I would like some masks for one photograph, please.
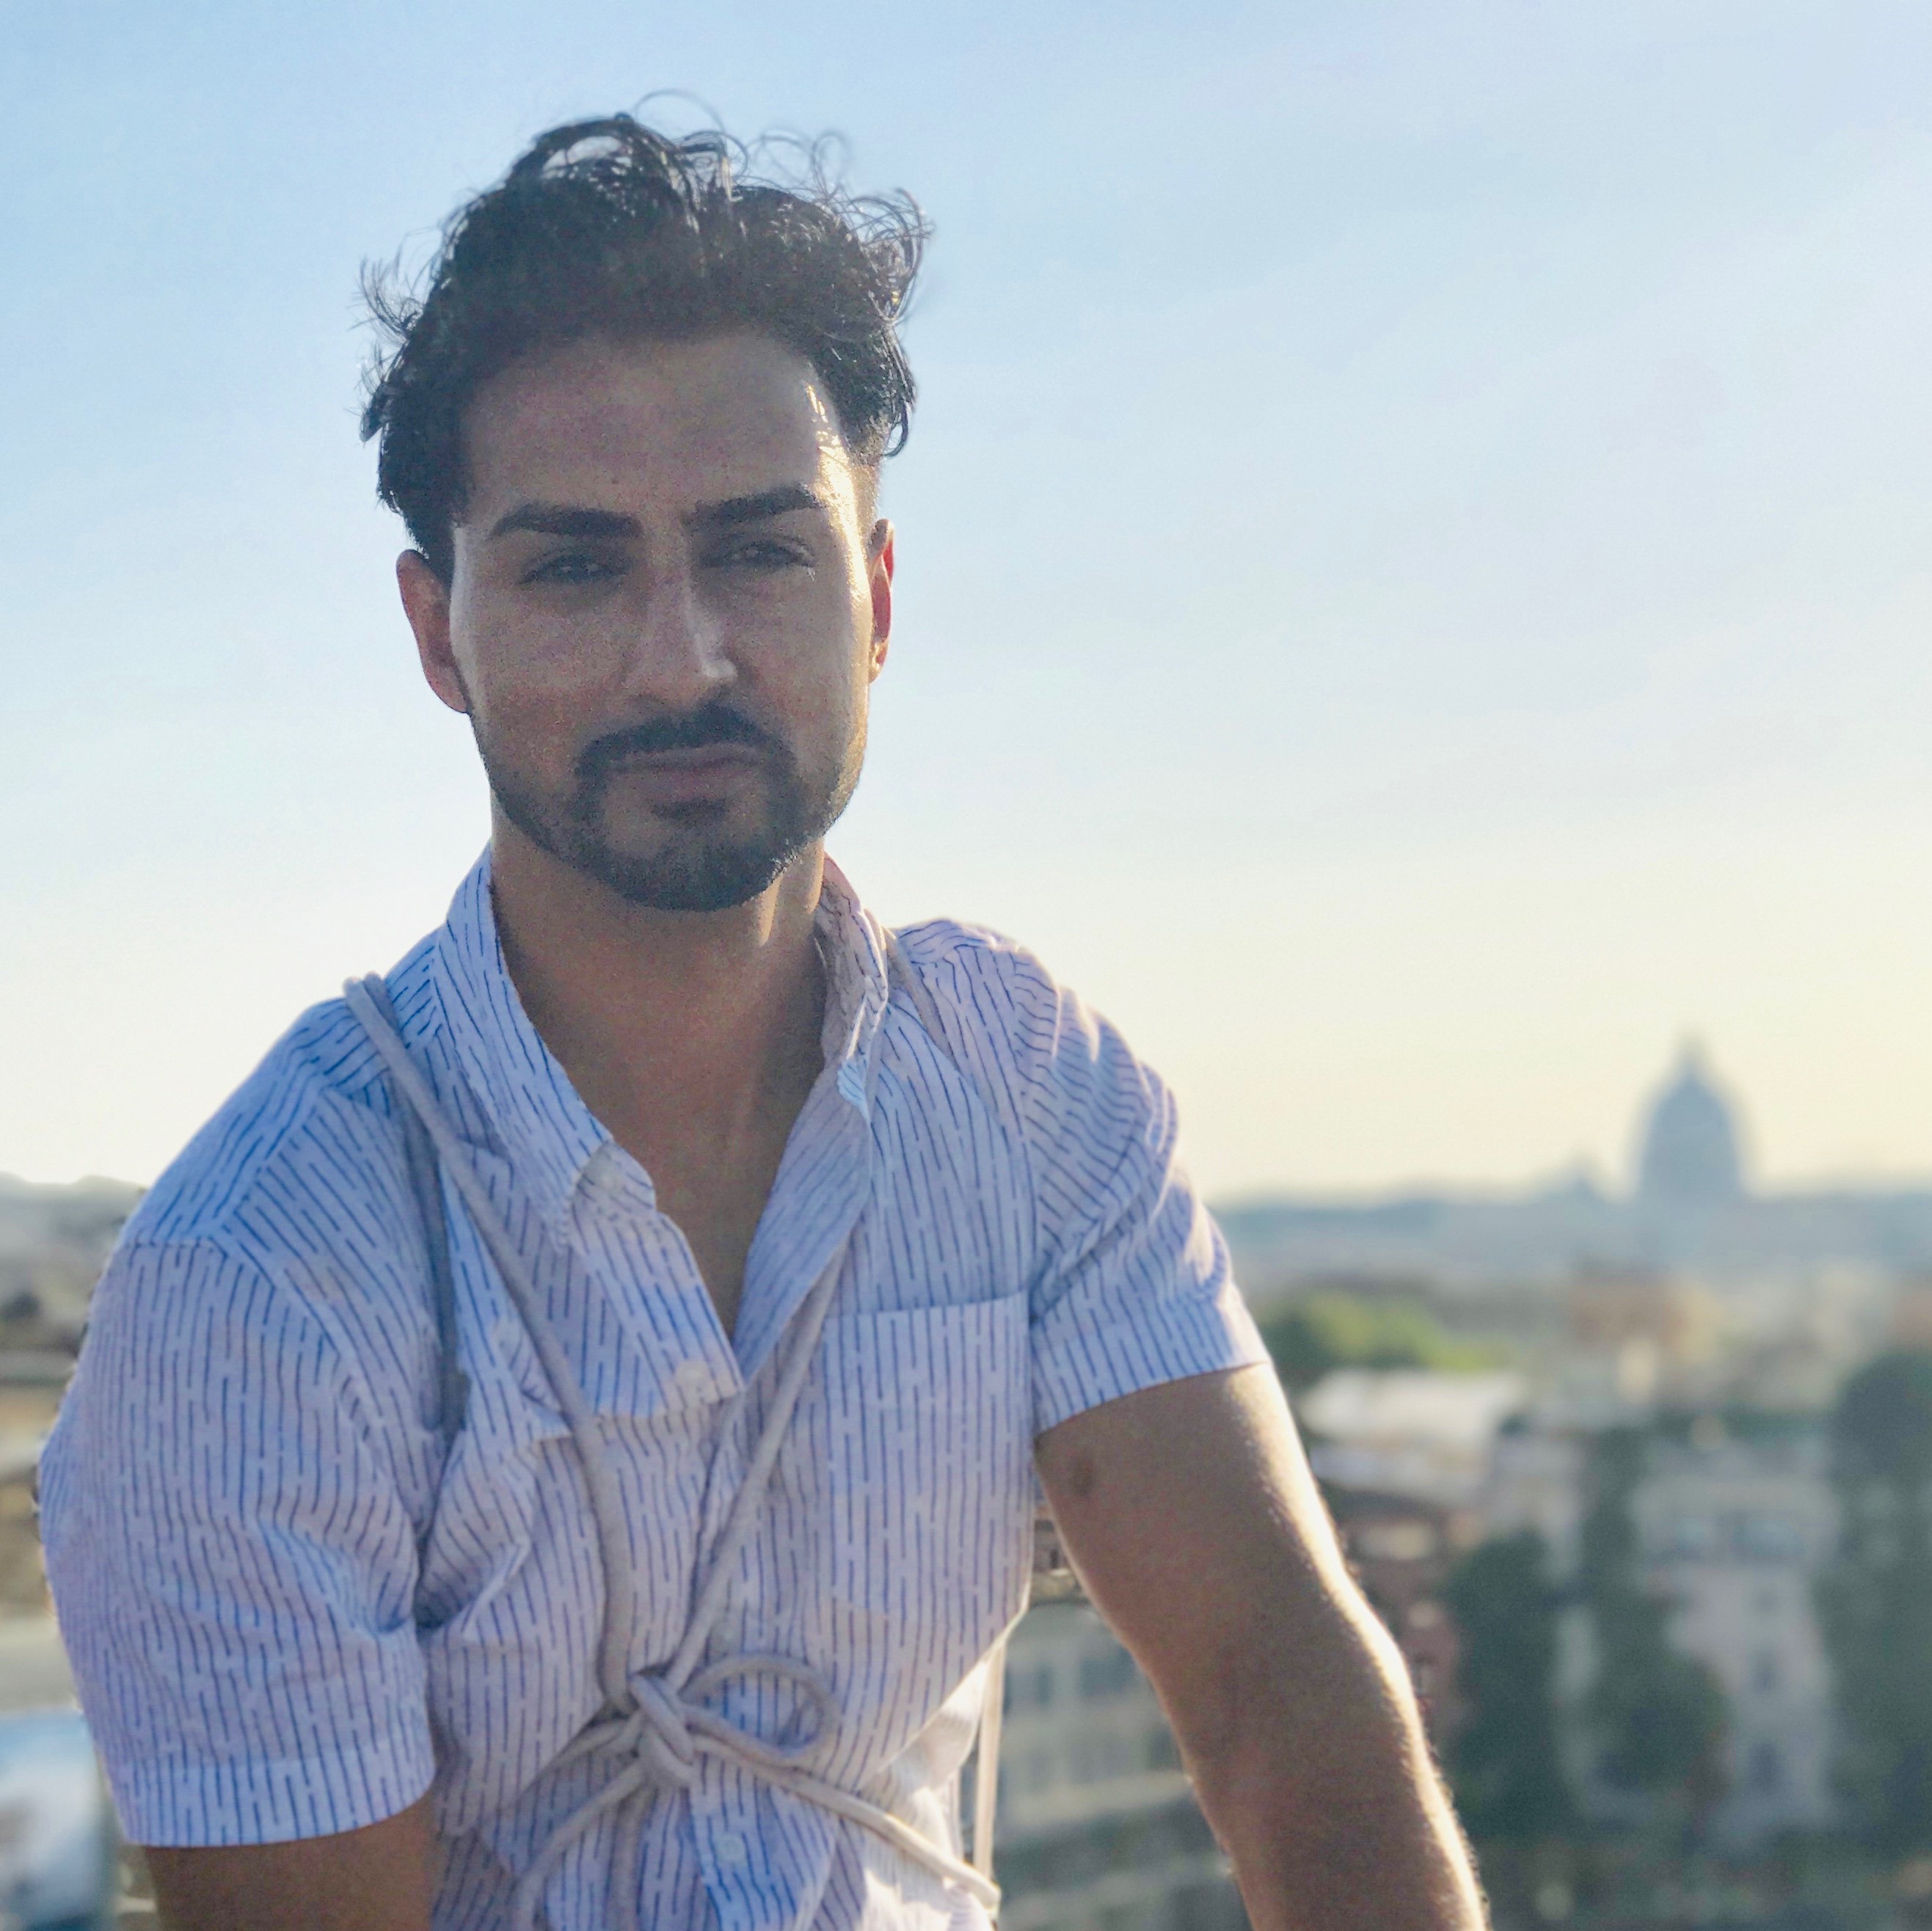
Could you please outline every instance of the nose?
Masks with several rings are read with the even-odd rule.
[[[628,668],[629,694],[668,710],[688,710],[736,682],[737,670],[728,650],[726,629],[718,613],[707,607],[688,566],[650,572],[642,609],[638,615]]]

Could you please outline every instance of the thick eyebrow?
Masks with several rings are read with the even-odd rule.
[[[756,493],[697,505],[684,519],[689,526],[708,528],[729,527],[770,519],[802,509],[823,512],[828,508],[822,498],[802,484],[790,484]]]
[[[510,510],[490,529],[486,541],[516,532],[587,539],[635,539],[643,533],[638,519],[622,512],[529,500]],[[793,483],[755,493],[696,505],[684,518],[688,526],[712,529],[741,526],[803,510],[824,511],[827,507],[820,497],[806,485]]]
[[[620,512],[532,501],[523,502],[507,513],[490,528],[485,541],[493,541],[505,535],[519,531],[555,536],[593,538],[634,538],[642,533],[636,518]]]

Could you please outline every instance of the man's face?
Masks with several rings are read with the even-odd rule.
[[[403,589],[430,681],[446,701],[469,714],[500,814],[537,846],[634,903],[674,910],[716,910],[755,896],[827,830],[850,799],[862,762],[869,685],[883,664],[890,616],[890,532],[866,527],[870,477],[851,460],[824,389],[807,362],[767,336],[738,333],[687,343],[585,341],[513,365],[481,390],[466,417],[470,492],[454,535],[454,572],[446,592],[418,558],[404,559]]]

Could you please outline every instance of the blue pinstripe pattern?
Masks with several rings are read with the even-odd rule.
[[[956,1845],[956,1779],[975,1731],[985,1656],[1023,1604],[1029,1556],[1034,1435],[1082,1408],[1162,1381],[1262,1358],[1216,1233],[1177,1162],[1172,1102],[1113,1031],[1007,941],[949,922],[903,934],[943,1041],[888,986],[880,931],[832,871],[819,926],[830,967],[824,1072],[804,1105],[750,1252],[736,1336],[724,1335],[680,1232],[656,1210],[650,1178],[589,1114],[522,1012],[497,947],[485,859],[460,888],[448,920],[388,977],[400,1023],[534,1279],[614,1456],[639,1588],[631,1651],[641,1669],[670,1657],[773,1392],[776,1347],[802,1295],[849,1233],[832,1314],[756,1529],[742,1551],[714,1649],[794,1657],[829,1678],[847,1717],[818,1767],[826,1777]],[[467,1216],[447,1199],[466,1414],[453,1444],[438,1429],[436,1323],[394,1103],[360,1027],[335,1002],[307,1013],[142,1202],[102,1282],[78,1374],[42,1465],[48,1569],[82,1696],[129,1836],[147,1844],[226,1845],[337,1832],[379,1820],[430,1792],[449,1852],[437,1931],[501,1926],[515,1876],[596,1773],[550,1764],[598,1708],[594,1660],[604,1585],[576,1459],[528,1339]],[[693,1791],[655,1803],[646,1826],[644,1921],[740,1931],[966,1927],[983,1916],[884,1841],[708,1758]],[[609,1834],[593,1828],[560,1865],[545,1897],[554,1931],[590,1931],[608,1918]],[[782,1681],[747,1674],[715,1693],[732,1722],[775,1739],[799,1716]]]

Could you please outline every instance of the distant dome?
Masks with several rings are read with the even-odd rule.
[[[1715,1204],[1736,1199],[1744,1192],[1739,1134],[1733,1110],[1713,1084],[1696,1047],[1686,1046],[1673,1077],[1650,1111],[1642,1135],[1638,1170],[1638,1195],[1646,1201],[1670,1207]]]

